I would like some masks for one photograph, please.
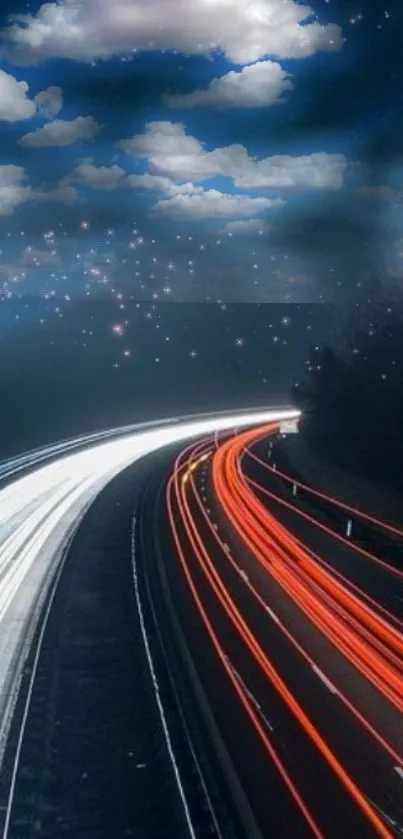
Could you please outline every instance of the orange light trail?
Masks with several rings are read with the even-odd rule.
[[[399,710],[403,711],[403,681],[401,653],[403,649],[403,638],[400,633],[355,596],[314,560],[311,556],[275,518],[254,495],[240,471],[240,458],[244,448],[263,433],[254,429],[224,443],[214,456],[212,470],[214,487],[219,501],[231,523],[263,566],[283,587],[305,613],[332,642]]]
[[[334,497],[319,491],[308,485],[293,478],[277,468],[275,469],[264,461],[247,446],[245,449],[245,453],[271,473],[280,477],[288,483],[294,484],[305,492],[328,502],[362,520],[367,522],[403,540],[403,530],[399,529],[384,521],[374,517],[359,509],[351,506]],[[368,557],[382,565],[393,574],[403,578],[403,571],[392,566],[376,557],[358,546],[356,546],[358,550]],[[347,544],[351,544],[339,534],[333,534]]]
[[[174,500],[177,507],[180,521],[195,557],[215,597],[262,672],[274,687],[298,722],[379,836],[385,839],[392,839],[392,835],[362,792],[334,754],[290,691],[266,655],[225,586],[206,548],[191,511],[187,495],[190,486],[194,489],[193,472],[197,466],[196,453],[204,450],[200,445],[186,450],[176,461],[174,472],[168,484],[166,498],[170,524],[181,564],[195,603],[214,646],[249,716],[293,796],[316,836],[323,836],[305,805],[287,772],[264,731],[248,698],[233,673],[195,585],[181,541],[173,509]],[[254,497],[239,471],[239,458],[245,445],[253,436],[272,433],[278,428],[273,425],[257,431],[245,432],[217,447],[212,460],[212,468],[214,488],[221,504],[231,522],[259,560],[297,602],[300,598],[299,586],[306,589],[306,579],[291,574],[289,558],[273,539],[269,540],[270,560],[264,555],[268,545],[261,531],[273,529],[273,517],[265,518],[266,510]],[[309,607],[303,609],[323,632],[332,606],[335,613],[340,615],[340,609],[349,607],[354,616],[357,603],[351,608],[351,592],[346,591],[337,583],[334,591],[325,574],[326,586],[323,580],[324,568],[315,569],[315,579]],[[352,630],[350,613],[350,626],[346,630],[350,643],[343,642],[340,649],[364,673],[368,670],[372,677],[376,654]],[[366,616],[367,624],[366,631],[372,630],[371,641],[392,643],[399,640],[387,626],[380,626],[375,616],[367,609]],[[285,537],[283,543],[289,552],[297,550],[297,564],[304,560],[304,575],[312,571],[312,559],[307,555],[302,556],[301,547]],[[378,683],[395,699],[392,688],[385,686],[389,679],[395,688],[391,662],[376,661],[383,668]],[[400,757],[346,699],[347,705],[386,750],[395,757]],[[276,533],[277,538],[286,536],[280,528]],[[185,461],[186,454],[192,450],[193,454]],[[318,586],[322,586],[320,603]],[[341,619],[332,614],[332,619],[336,621]],[[329,595],[337,602],[332,602]],[[307,659],[307,654],[300,648]]]
[[[317,562],[330,570],[333,575],[342,580],[344,584],[356,591],[359,597],[367,601],[373,607],[383,613],[389,622],[394,623],[402,630],[403,628],[403,622],[358,586],[351,581],[344,575],[315,553],[311,548],[307,548],[297,537],[294,537],[297,543],[308,552]],[[311,524],[351,548],[353,544],[345,539],[330,528],[319,522],[311,516],[278,496],[249,477],[245,476],[247,483],[266,496],[272,499],[281,506],[291,511]],[[362,554],[363,550],[359,546],[353,545],[355,551]],[[372,554],[368,554],[364,550],[364,553],[372,559],[377,560]],[[387,566],[388,571],[391,566]]]
[[[187,563],[186,556],[180,541],[178,528],[173,510],[172,492],[176,490],[176,501],[178,502],[180,496],[178,492],[178,474],[181,468],[177,461],[173,474],[168,483],[166,494],[167,509],[172,533],[180,562],[196,606],[215,650],[242,704],[264,747],[269,754],[291,794],[306,820],[316,839],[325,839],[325,836],[317,824],[283,764],[263,727],[247,693],[241,686],[230,664],[211,622],[203,605]],[[391,839],[388,834],[384,839]]]
[[[194,478],[193,470],[190,476],[190,485],[201,514],[213,537],[219,545],[225,557],[248,588],[263,610],[267,613],[267,604],[250,581],[242,576],[242,570],[227,551],[224,542],[217,531],[215,530],[209,517],[207,514],[196,486]],[[337,690],[339,698],[348,709],[364,727],[370,734],[395,761],[400,766],[403,762],[403,755],[398,753],[379,733],[371,724],[346,697],[339,686]],[[313,659],[304,649],[286,627],[283,622],[278,622],[278,627],[299,653],[309,664],[312,669],[319,666]],[[198,450],[193,449],[188,464],[192,470],[192,464],[197,462]]]

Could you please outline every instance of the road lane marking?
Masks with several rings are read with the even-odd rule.
[[[149,672],[153,685],[155,698],[165,739],[166,745],[182,804],[186,823],[191,839],[197,839],[197,834],[193,824],[185,791],[182,782],[181,776],[174,752],[164,707],[162,700],[159,682],[157,678],[150,646],[149,639],[146,627],[140,592],[137,562],[136,539],[136,530],[137,518],[134,514],[132,518],[131,535],[131,559],[135,598],[142,638],[147,660]]]
[[[229,660],[227,660],[232,671],[242,686],[245,692],[260,715],[268,729],[272,732],[275,730],[263,712],[260,704],[254,695],[249,689],[246,685],[239,673]]]
[[[331,693],[336,694],[334,695],[338,694],[337,688],[332,683],[320,669],[320,668],[315,665],[312,665],[312,669],[325,685]]]
[[[399,766],[395,766],[394,768],[398,775],[403,779],[403,767]]]
[[[366,797],[372,805],[382,816],[385,820],[391,827],[395,828],[400,835],[403,835],[403,829],[401,825],[394,819],[390,816],[370,798],[367,795]]]
[[[278,617],[272,609],[266,604],[266,609],[268,613],[274,622],[280,625],[280,621]]]

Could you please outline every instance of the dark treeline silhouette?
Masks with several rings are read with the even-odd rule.
[[[341,465],[395,489],[403,491],[403,317],[398,308],[385,307],[371,310],[370,316],[355,318],[355,323],[349,323],[343,349],[337,351],[326,345],[312,347],[306,379],[293,385],[292,392],[293,403],[303,411],[301,430],[312,446]]]

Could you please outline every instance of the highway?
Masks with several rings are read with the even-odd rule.
[[[278,435],[280,420],[299,416],[297,411],[266,411],[198,418],[174,418],[159,425],[129,427],[80,438],[20,456],[0,467],[0,607],[0,699],[2,756],[5,750],[26,659],[35,637],[40,657],[37,629],[44,620],[72,538],[91,504],[109,482],[135,461],[164,448],[168,451],[162,468],[150,459],[150,477],[134,507],[131,543],[135,600],[161,721],[189,835],[204,838],[206,826],[195,809],[188,770],[176,753],[177,732],[172,738],[154,659],[157,631],[182,714],[212,835],[243,839],[263,839],[270,836],[337,839],[342,836],[395,838],[403,835],[403,622],[395,601],[403,579],[399,563],[343,540],[327,526],[323,512],[299,497],[298,504],[261,455],[267,441]],[[17,745],[2,839],[8,839],[14,792],[29,703],[29,691]],[[171,445],[179,452],[172,463]],[[403,538],[395,528],[394,540]]]
[[[217,430],[265,422],[275,417],[284,418],[299,415],[295,410],[266,410],[196,418],[175,418],[102,432],[40,449],[1,464],[0,510],[0,765],[3,758],[28,653],[44,612],[46,602],[50,596],[70,541],[84,515],[96,497],[110,481],[130,464],[150,453],[173,443]],[[17,744],[15,763],[17,768],[24,727],[24,718],[20,740]],[[6,813],[4,837],[8,835],[8,817]],[[12,798],[14,773],[11,784],[10,803]]]
[[[280,443],[272,449],[268,447],[268,439],[262,438],[246,449],[242,458],[242,468],[263,503],[268,503],[282,522],[286,525],[291,522],[293,529],[311,548],[323,554],[327,552],[329,534],[337,541],[337,569],[346,573],[357,585],[364,577],[366,594],[371,595],[399,620],[403,620],[403,564],[402,559],[403,533],[395,526],[370,516],[328,495],[323,494],[283,471],[282,462],[284,458]],[[351,532],[348,536],[348,523],[351,522]],[[351,544],[356,549],[351,553]],[[295,516],[296,509],[300,514]]]
[[[329,536],[323,560],[308,549],[258,500],[257,491],[242,469],[242,459],[253,440],[278,430],[274,428],[243,433],[216,448],[210,443],[190,447],[177,461],[167,489],[166,506],[173,543],[195,612],[199,614],[199,639],[194,641],[198,662],[214,656],[221,665],[213,681],[207,677],[213,707],[217,707],[217,694],[232,691],[231,716],[219,706],[220,730],[224,731],[244,787],[262,823],[262,835],[271,835],[273,828],[282,836],[308,835],[336,837],[344,835],[393,837],[403,834],[403,736],[402,715],[403,693],[403,641],[401,621],[337,574],[338,545]],[[273,809],[279,808],[280,794],[270,794],[274,764],[290,797],[284,820],[273,825]],[[252,771],[245,756],[261,764],[262,750],[266,751],[266,770]],[[243,719],[234,726],[232,708],[236,698],[244,710]],[[199,653],[202,636],[206,647],[204,656]],[[175,598],[182,610],[183,586],[180,582],[182,597]],[[267,772],[267,795],[261,790]],[[176,575],[171,585],[180,585]],[[388,571],[395,578],[393,565]]]

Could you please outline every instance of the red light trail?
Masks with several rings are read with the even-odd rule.
[[[335,651],[389,703],[401,712],[403,708],[403,637],[392,616],[361,589],[307,548],[270,513],[253,491],[263,489],[246,477],[242,469],[242,458],[257,439],[277,432],[279,426],[275,425],[245,431],[220,443],[218,436],[189,447],[178,457],[166,491],[168,516],[178,558],[195,606],[216,654],[268,756],[275,765],[311,831],[317,837],[325,837],[309,802],[305,800],[277,749],[258,704],[230,660],[215,612],[211,611],[204,587],[198,585],[200,572],[222,614],[238,637],[245,655],[249,655],[255,666],[281,699],[299,726],[376,835],[389,839],[394,836],[369,797],[319,729],[278,670],[250,622],[242,600],[234,596],[224,579],[222,560],[244,585],[260,612],[273,622],[298,655],[338,698],[350,716],[384,757],[400,767],[403,763],[399,747],[382,734],[381,726],[343,690],[343,685],[331,679],[295,635],[294,631],[271,610],[258,587],[235,560],[229,547],[212,521],[199,491],[197,477],[201,466],[208,458],[214,500],[230,528],[269,581],[273,581],[303,614],[305,620],[330,642]],[[221,562],[217,562],[209,545],[212,539],[220,552]]]

